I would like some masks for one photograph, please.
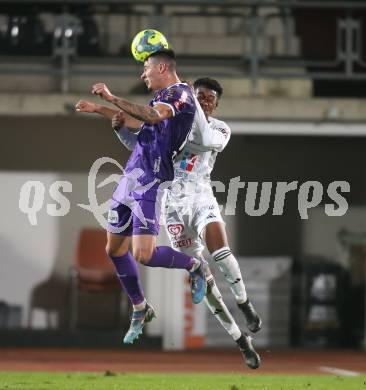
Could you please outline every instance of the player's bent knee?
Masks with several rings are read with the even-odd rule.
[[[105,249],[108,256],[111,257],[122,256],[128,251],[122,246],[116,246],[107,244]]]
[[[133,257],[139,262],[146,265],[147,264],[148,264],[153,255],[153,251],[149,249],[147,249],[137,248],[133,250]]]

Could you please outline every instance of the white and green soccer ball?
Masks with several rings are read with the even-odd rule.
[[[152,29],[146,29],[137,33],[132,42],[131,47],[131,51],[134,58],[138,61],[144,62],[151,54],[157,51],[164,49],[168,49],[169,47],[168,41],[162,33],[156,30]]]

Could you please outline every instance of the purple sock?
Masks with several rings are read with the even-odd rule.
[[[194,258],[191,257],[183,253],[177,251],[167,246],[157,246],[150,260],[146,265],[150,267],[161,267],[166,268],[185,269],[189,271],[194,265]]]
[[[117,272],[117,275],[124,290],[130,299],[131,303],[135,305],[143,302],[145,298],[140,282],[138,266],[135,260],[129,251],[125,255],[117,257],[118,256],[111,256],[111,259],[113,262]]]

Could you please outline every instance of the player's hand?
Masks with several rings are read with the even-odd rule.
[[[92,113],[96,112],[97,105],[94,103],[84,100],[79,100],[75,106],[75,110],[78,112],[81,112]]]
[[[125,124],[126,118],[124,112],[120,110],[119,112],[115,114],[112,118],[112,127],[114,130],[118,130],[119,128]]]
[[[92,93],[98,95],[103,99],[107,101],[111,101],[114,96],[111,93],[106,84],[102,83],[98,83],[92,86]]]

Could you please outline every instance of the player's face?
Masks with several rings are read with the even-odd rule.
[[[214,112],[218,105],[218,97],[217,92],[208,88],[202,86],[195,88],[195,93],[198,100],[207,118],[209,116]]]
[[[151,90],[155,90],[160,89],[160,66],[158,62],[154,61],[154,59],[152,58],[148,58],[144,63],[143,73],[141,74],[141,78],[145,83],[148,89]]]

